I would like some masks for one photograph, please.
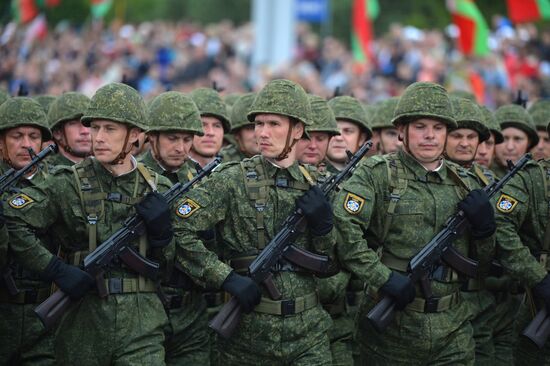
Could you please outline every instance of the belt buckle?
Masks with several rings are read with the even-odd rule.
[[[296,311],[295,300],[289,299],[285,300],[281,300],[281,315],[285,316],[288,315],[294,315]]]
[[[430,297],[429,299],[425,299],[425,303],[424,310],[425,313],[433,313],[437,312],[437,309],[440,298],[438,297]]]
[[[119,294],[123,293],[123,282],[122,278],[110,278],[109,280],[108,278],[109,286],[109,294]]]

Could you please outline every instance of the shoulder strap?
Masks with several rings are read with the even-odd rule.
[[[383,245],[390,229],[397,205],[401,197],[404,193],[407,187],[408,181],[407,183],[406,174],[403,165],[399,159],[392,155],[385,159],[387,169],[389,189],[389,202],[387,208],[381,240],[381,245]]]
[[[480,166],[478,164],[474,164],[474,171],[477,177],[481,180],[484,185],[484,186],[488,186],[490,183],[489,179],[488,178],[482,170]]]
[[[470,185],[463,179],[468,177],[468,173],[463,170],[459,171],[454,167],[450,165],[447,165],[447,170],[451,179],[456,183],[457,187],[457,192],[460,198],[463,200],[471,189]]]

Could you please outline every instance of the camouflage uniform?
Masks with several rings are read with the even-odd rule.
[[[168,316],[169,323],[165,329],[165,348],[167,365],[206,365],[210,363],[208,326],[207,321],[206,304],[203,298],[201,289],[194,285],[190,279],[175,267],[173,261],[168,265],[162,288],[162,292],[166,298],[165,306]],[[190,98],[178,92],[170,91],[159,95],[149,103],[150,125],[147,134],[166,131],[191,133],[201,135],[203,134],[199,111]],[[153,144],[151,149],[140,161],[158,174],[167,177],[174,184],[178,182],[185,183],[194,177],[196,171],[195,167],[188,160],[175,172],[166,171],[156,159],[152,156]]]
[[[368,141],[372,136],[372,131],[370,117],[367,113],[364,108],[358,100],[349,96],[339,96],[329,100],[328,103],[335,116],[336,120],[343,120],[354,123],[359,126],[362,132],[366,133]]]
[[[400,151],[393,154],[372,157],[359,167],[344,185],[334,204],[339,246],[345,243],[345,248],[336,247],[342,265],[367,283],[367,296],[360,306],[356,322],[358,326],[357,337],[361,350],[361,364],[402,364],[411,365],[444,362],[451,364],[472,364],[474,359],[474,345],[470,322],[470,309],[460,295],[460,283],[455,271],[450,269],[436,273],[430,282],[437,304],[428,307],[424,298],[418,297],[397,314],[395,319],[383,333],[376,332],[366,318],[366,314],[375,303],[379,291],[395,273],[404,272],[410,259],[443,227],[448,217],[456,212],[456,206],[470,189],[479,187],[477,180],[466,171],[455,164],[443,160],[440,168],[434,171],[428,171],[406,151]],[[401,98],[394,114],[393,123],[407,123],[421,117],[439,119],[450,127],[456,127],[447,95],[444,89],[432,83],[416,83],[409,86]],[[454,242],[454,247],[464,254],[475,254],[484,265],[491,259],[494,249],[494,236],[475,240],[468,233]]]
[[[248,93],[239,97],[232,106],[230,115],[231,125],[231,131],[233,135],[236,135],[241,128],[249,126],[254,126],[254,124],[248,121],[246,116],[250,107],[254,100],[256,93]],[[222,162],[239,161],[251,156],[247,155],[239,145],[238,141],[235,139],[234,144],[226,146],[219,152],[222,157]]]
[[[233,93],[223,96],[223,100],[226,105],[227,109],[227,113],[230,115],[232,112],[232,108],[235,103],[237,100],[242,94],[240,93]],[[226,144],[226,146],[231,145],[235,145],[236,143],[235,139],[231,133],[225,133],[224,136],[224,140]]]
[[[82,117],[90,102],[89,98],[83,94],[75,92],[67,92],[55,99],[51,104],[47,115],[49,127],[53,132],[57,129],[63,129],[63,134],[65,134],[64,129],[64,124],[69,121],[78,120]],[[48,158],[48,164],[52,166],[62,165],[71,166],[75,163],[62,154],[60,150],[58,153]],[[70,151],[70,146],[62,146],[61,141],[56,141],[56,142],[60,149],[65,149],[65,151]]]
[[[41,106],[42,107],[45,114],[47,115],[49,111],[49,108],[54,101],[55,101],[56,97],[52,95],[36,95],[38,96],[33,96],[32,99],[36,100]]]
[[[40,321],[33,312],[33,308],[49,296],[51,283],[40,279],[37,273],[25,270],[12,256],[11,249],[6,249],[2,255],[2,271],[5,281],[7,276],[13,278],[18,294],[11,294],[6,283],[2,283],[0,290],[0,358],[2,364],[21,364],[54,365],[55,361],[53,349],[54,335],[52,331],[46,331]],[[38,103],[27,97],[14,97],[0,107],[0,133],[6,132],[8,129],[20,126],[29,126],[38,127],[42,132],[44,141],[51,136],[46,124],[46,116]],[[17,190],[27,187],[33,187],[43,182],[47,176],[46,170],[38,165],[38,170],[28,178],[22,178],[16,185]],[[41,231],[36,234],[40,239],[40,245],[50,251],[55,251],[46,232]],[[4,173],[12,167],[3,161],[0,165],[0,173]],[[2,241],[11,247],[11,243]]]
[[[133,205],[155,186],[161,191],[167,190],[170,185],[169,181],[149,171],[132,158],[134,170],[116,177],[94,158],[88,158],[72,167],[62,167],[56,170],[49,179],[39,186],[27,189],[10,199],[6,212],[14,256],[24,267],[39,273],[46,273],[53,260],[51,253],[41,247],[33,231],[49,230],[61,247],[63,255],[69,263],[79,264],[86,254],[117,230],[134,210]],[[55,355],[59,364],[99,365],[122,363],[128,365],[149,364],[164,364],[163,331],[167,319],[162,304],[157,295],[154,281],[139,276],[128,268],[114,262],[104,273],[104,280],[110,295],[106,298],[100,298],[95,292],[89,291],[68,310],[58,327],[55,345]],[[94,119],[108,120],[144,129],[147,118],[143,101],[137,91],[123,84],[113,83],[99,88],[81,121],[87,126]],[[150,248],[145,234],[135,244],[141,254],[155,260],[163,260],[162,249]]]
[[[374,114],[373,114],[371,126],[373,131],[380,132],[384,129],[395,128],[391,122],[393,116],[393,112],[399,100],[399,97],[391,97],[391,98],[381,101],[377,106]],[[381,142],[379,142],[379,146],[375,147],[378,154],[382,155]]]
[[[295,200],[311,187],[308,180],[314,172],[305,170],[296,163],[285,169],[279,168],[260,155],[237,163],[224,164],[203,184],[190,192],[176,207],[176,214],[179,220],[176,226],[177,252],[179,263],[196,282],[206,287],[220,288],[232,271],[245,272],[249,262],[269,241],[276,233],[285,219],[295,208]],[[256,365],[265,362],[275,365],[330,365],[329,341],[326,332],[330,325],[330,318],[318,303],[316,277],[286,262],[273,275],[275,284],[282,294],[283,301],[275,301],[263,296],[261,303],[249,314],[243,314],[241,322],[233,336],[227,340],[219,338],[220,363],[231,365]],[[248,116],[251,121],[258,113],[272,113],[296,117],[302,122],[309,124],[310,107],[305,93],[301,87],[286,80],[276,80],[269,83],[259,94]],[[310,249],[321,254],[331,254],[333,245],[333,235],[314,236],[307,228],[305,233],[295,242],[297,246]],[[216,254],[208,250],[199,239],[198,232],[215,226],[224,245]],[[294,310],[284,307],[285,303],[294,303]]]

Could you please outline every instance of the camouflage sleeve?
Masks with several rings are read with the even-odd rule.
[[[223,282],[232,270],[230,266],[219,260],[218,255],[206,248],[200,237],[200,232],[210,229],[223,220],[225,216],[233,214],[229,208],[229,201],[232,194],[231,181],[236,178],[227,173],[229,169],[223,169],[212,174],[210,178],[200,185],[189,191],[187,195],[174,206],[175,214],[174,228],[176,241],[176,259],[184,271],[198,284],[203,287],[220,288]]]
[[[497,229],[496,233],[497,247],[500,262],[506,270],[513,277],[519,280],[524,284],[530,287],[541,281],[546,274],[546,270],[538,262],[526,246],[522,243],[519,233],[524,222],[528,216],[529,210],[533,210],[534,202],[530,202],[528,189],[522,173],[517,175],[503,188],[502,192],[495,205]]]
[[[319,293],[320,301],[324,304],[334,303],[339,299],[345,296],[346,289],[351,276],[349,272],[343,270],[335,275],[327,278],[323,278],[319,280]]]
[[[48,249],[43,246],[41,241],[35,234],[36,231],[43,231],[53,224],[57,217],[59,208],[57,203],[61,202],[62,198],[57,196],[64,184],[58,176],[51,176],[39,185],[34,187],[25,188],[21,192],[10,197],[5,206],[5,213],[9,236],[9,243],[10,253],[13,254],[15,260],[28,270],[39,273],[43,271],[51,260],[52,256]]]
[[[334,203],[335,224],[337,236],[336,247],[340,264],[350,272],[377,291],[389,278],[391,270],[381,263],[376,252],[368,247],[365,234],[371,222],[377,201],[376,190],[370,169],[370,165],[363,164],[356,170],[351,178],[344,184],[343,188],[336,197]]]

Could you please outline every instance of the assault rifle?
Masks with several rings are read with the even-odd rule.
[[[143,257],[132,248],[131,242],[146,232],[145,222],[139,215],[134,214],[125,221],[123,226],[114,233],[93,251],[84,258],[82,269],[89,273],[95,278],[99,296],[104,297],[109,295],[103,276],[105,269],[112,263],[113,259],[118,258],[130,268],[141,275],[151,279],[156,279],[159,271],[159,264]],[[70,297],[61,290],[57,291],[35,308],[35,312],[44,325],[48,329],[52,327],[68,308],[71,303]],[[180,196],[186,192],[195,184],[211,173],[221,162],[221,157],[216,157],[213,161],[206,165],[195,177],[185,184],[178,183],[162,194],[169,204],[173,204]]]
[[[294,264],[319,275],[327,274],[332,266],[330,259],[326,256],[315,254],[297,247],[292,244],[305,229],[306,219],[301,210],[295,209],[293,213],[285,220],[280,230],[251,263],[248,269],[248,274],[257,284],[264,284],[271,298],[278,301],[282,296],[273,282],[272,268],[283,258]],[[232,335],[240,321],[242,313],[241,307],[236,297],[232,296],[210,323],[209,327],[226,339]],[[349,161],[342,171],[332,176],[319,187],[326,196],[354,171],[356,166],[372,146],[372,142],[368,141],[353,155],[351,155]]]
[[[472,278],[477,276],[478,262],[461,255],[452,245],[455,239],[462,235],[469,226],[469,223],[464,212],[460,210],[448,219],[443,229],[434,237],[410,260],[407,270],[409,278],[415,283],[420,281],[423,294],[426,299],[433,298],[429,284],[429,278],[439,266],[443,262],[463,274]],[[391,296],[386,295],[367,313],[367,318],[373,327],[380,332],[384,331],[395,316],[395,302]],[[524,167],[531,158],[531,154],[525,154],[515,165],[508,161],[508,172],[498,182],[494,182],[483,188],[490,198],[500,191],[507,182],[519,171]]]
[[[521,335],[528,339],[540,349],[543,348],[547,340],[550,335],[550,318],[547,311],[545,303],[542,308],[538,311],[533,319],[524,330]]]

